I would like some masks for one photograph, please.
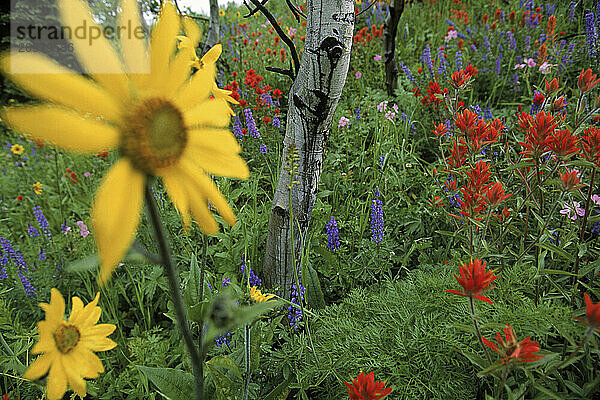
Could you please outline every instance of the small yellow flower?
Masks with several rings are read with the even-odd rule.
[[[43,189],[43,185],[38,181],[32,185],[33,189],[34,192],[38,195],[40,195],[41,194]]]
[[[221,17],[225,16],[225,10],[221,8],[220,10],[219,8],[219,14]]]
[[[158,20],[152,31],[149,45],[136,35],[121,35],[121,56],[104,36],[92,41],[76,37],[70,38],[80,63],[88,72],[87,76],[78,75],[38,53],[14,53],[0,58],[0,69],[22,88],[48,103],[6,108],[2,115],[9,126],[34,138],[44,139],[65,150],[92,155],[118,148],[122,156],[107,173],[97,190],[91,210],[92,225],[101,263],[99,281],[104,284],[134,241],[144,201],[144,187],[149,176],[158,176],[181,216],[185,230],[190,228],[192,216],[206,234],[216,234],[220,228],[208,207],[209,201],[228,224],[235,225],[236,216],[210,176],[220,176],[245,179],[249,177],[248,167],[240,156],[241,148],[233,134],[227,129],[232,111],[228,104],[231,92],[220,90],[215,83],[216,62],[222,49],[219,43],[202,56],[202,67],[192,74],[190,61],[197,57],[191,51],[200,40],[200,29],[192,19],[179,17],[172,2],[165,0]],[[91,14],[86,0],[59,0],[58,5],[64,26],[76,27],[83,22],[91,28],[101,31]],[[135,31],[142,30],[137,0],[122,0],[118,26],[131,26]],[[22,65],[42,73],[19,73],[19,69],[11,70],[11,65]],[[180,50],[176,52],[177,37],[182,27],[189,41],[181,40]],[[93,72],[99,64],[112,73]],[[147,68],[150,73],[140,73]]]
[[[263,295],[259,289],[258,290],[256,286],[252,286],[250,290],[250,296],[254,301],[259,302],[265,302],[275,297],[275,295]]]
[[[11,146],[11,151],[13,154],[20,155],[24,152],[24,147],[18,144],[15,144]]]
[[[355,1],[357,5],[361,5],[362,4],[362,0],[355,0]]]
[[[38,322],[39,340],[32,350],[32,354],[44,353],[35,360],[24,374],[24,378],[34,380],[40,378],[48,373],[47,386],[47,396],[49,400],[61,399],[67,388],[67,384],[76,393],[82,397],[86,396],[86,381],[82,378],[97,378],[104,370],[102,363],[94,352],[110,350],[117,344],[107,337],[117,328],[112,324],[102,324],[96,325],[101,314],[101,308],[97,306],[99,298],[98,292],[94,300],[84,307],[80,298],[72,297],[72,310],[68,321],[64,321],[65,303],[63,297],[57,289],[52,288],[50,304],[40,302],[39,306],[45,310],[45,320]]]

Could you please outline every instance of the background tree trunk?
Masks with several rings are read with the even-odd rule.
[[[284,168],[289,144],[295,142],[300,160],[297,177],[298,185],[294,185],[291,191],[294,218],[297,223],[294,227],[294,248],[299,269],[300,256],[308,230],[312,211],[316,198],[323,161],[324,145],[330,133],[330,129],[335,110],[344,86],[349,66],[355,17],[354,12],[354,4],[352,0],[308,0],[307,31],[304,50],[298,74],[290,90],[286,129],[283,145],[283,160],[271,211],[265,255],[263,262],[263,273],[266,285],[275,289],[285,297],[289,297],[291,286],[294,282],[293,259],[291,251],[288,194],[289,174]]]
[[[220,36],[219,10],[218,2],[217,0],[209,0],[210,11],[209,28],[206,37],[203,50],[203,54],[207,52],[211,48],[218,43]]]
[[[398,87],[398,71],[395,58],[395,47],[397,30],[401,15],[404,9],[404,0],[392,0],[390,5],[388,6],[387,15],[384,26],[384,57],[385,65],[386,87],[388,96],[393,96],[395,91]]]

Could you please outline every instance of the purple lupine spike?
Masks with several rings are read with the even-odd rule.
[[[383,214],[382,201],[379,199],[380,195],[379,190],[380,189],[376,188],[375,195],[371,205],[371,226],[372,236],[371,240],[379,244],[383,239],[383,229],[384,225]]]
[[[49,226],[48,222],[41,208],[42,207],[37,206],[33,208],[33,212],[36,219],[40,228],[48,240],[52,240],[52,235]]]
[[[232,129],[234,134],[238,139],[243,137],[242,129],[242,125],[238,115],[235,115],[233,119]]]
[[[25,292],[26,296],[32,298],[36,296],[36,290],[26,276],[19,270],[17,270],[17,273],[20,279]]]
[[[288,308],[288,320],[292,328],[298,329],[298,322],[302,320],[302,314],[300,309],[294,306],[290,305]],[[293,284],[291,290],[291,295],[290,302],[295,304],[300,305],[300,302],[304,300],[304,296],[306,289],[304,286],[300,285],[300,294],[298,292],[296,284]]]
[[[261,136],[259,132],[252,114],[252,112],[250,108],[246,108],[245,110],[244,108],[244,113],[246,121],[246,125],[248,129],[248,132],[255,138],[260,138]]]
[[[327,245],[330,251],[334,252],[340,248],[339,233],[337,222],[334,216],[332,216],[329,222],[326,226],[327,239],[328,239]]]

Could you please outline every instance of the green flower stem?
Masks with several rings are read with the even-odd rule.
[[[559,364],[553,367],[541,376],[534,381],[533,384],[529,385],[525,391],[515,399],[519,400],[524,397],[533,386],[550,376],[550,374],[566,365],[572,359],[576,356],[591,336],[594,331],[594,327],[589,327],[586,332],[581,342],[573,352],[569,356],[569,357],[564,360]]]
[[[475,314],[475,311],[473,301],[473,297],[469,297],[471,316],[474,324],[476,335],[486,355],[486,357],[489,363],[489,365],[492,365],[492,361],[488,351],[482,339],[482,336],[479,329]]]
[[[582,244],[584,243],[585,234],[590,208],[591,200],[596,173],[596,168],[592,166],[592,171],[588,193],[586,201],[585,210],[582,223],[580,226],[580,234],[579,243]],[[575,297],[578,291],[578,277],[580,264],[580,260],[579,251],[577,251],[574,269],[573,283],[574,287],[571,299],[571,306],[573,306]]]
[[[160,257],[168,279],[168,283],[176,314],[178,324],[186,346],[190,354],[192,367],[195,378],[195,400],[203,400],[203,388],[204,384],[203,373],[201,363],[202,361],[194,344],[191,330],[187,319],[185,310],[179,289],[179,278],[178,273],[171,257],[170,250],[160,218],[157,205],[153,195],[149,184],[145,184],[145,199],[149,212],[152,225],[154,229],[159,247]]]

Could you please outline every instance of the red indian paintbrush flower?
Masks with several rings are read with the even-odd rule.
[[[582,185],[579,185],[579,178],[577,175],[577,171],[573,170],[575,171],[565,172],[564,174],[559,172],[561,183],[562,188],[567,191],[570,191],[578,189]]]
[[[498,206],[502,202],[513,195],[511,194],[505,194],[502,183],[496,181],[492,186],[488,188],[483,198],[486,203],[493,207]]]
[[[494,275],[494,270],[485,271],[486,263],[479,259],[475,259],[467,264],[464,264],[459,267],[460,277],[455,275],[455,278],[459,284],[463,287],[463,291],[453,290],[445,290],[448,292],[481,300],[493,304],[493,302],[488,298],[479,294],[485,290],[491,289],[490,284],[499,277]]]
[[[592,71],[593,70],[589,69],[585,72],[583,68],[578,79],[578,87],[582,93],[586,93],[594,88],[600,80],[600,79],[596,79],[597,75],[592,75]]]
[[[550,96],[559,90],[559,87],[558,78],[554,78],[549,83],[546,79],[545,82],[546,89],[545,91],[547,96]]]
[[[553,134],[548,142],[548,148],[554,152],[557,156],[562,158],[566,158],[570,155],[577,152],[580,149],[577,145],[577,138],[570,130],[566,129],[564,130],[558,130]]]
[[[534,362],[544,357],[543,355],[533,354],[540,350],[539,343],[533,341],[528,337],[520,342],[518,342],[511,326],[506,324],[505,333],[505,338],[504,340],[499,332],[496,335],[497,345],[484,337],[481,338],[485,344],[500,355],[503,364],[509,363],[528,362]]]
[[[470,135],[474,128],[475,128],[476,122],[479,118],[477,114],[473,112],[466,108],[462,113],[458,113],[454,121],[460,131],[465,135]]]
[[[594,304],[591,299],[589,295],[585,292],[584,297],[586,305],[586,314],[585,318],[575,317],[576,319],[592,328],[598,332],[600,332],[600,302]]]
[[[584,151],[583,155],[589,162],[594,162],[600,166],[600,128],[590,127],[589,129],[585,130],[581,136],[581,144]]]
[[[352,383],[344,382],[348,389],[348,395],[351,400],[377,400],[382,399],[389,395],[392,391],[392,388],[385,388],[385,382],[374,381],[374,372],[372,372],[367,375],[363,372],[360,373],[356,379],[352,379]]]
[[[446,125],[442,123],[439,123],[435,125],[435,129],[431,131],[438,137],[441,137],[447,134],[447,129]]]
[[[548,146],[552,136],[557,126],[553,116],[550,114],[546,114],[544,111],[540,111],[536,116],[534,123],[529,129],[524,142],[520,142],[524,149],[521,153],[537,160],[542,154],[548,150]]]

